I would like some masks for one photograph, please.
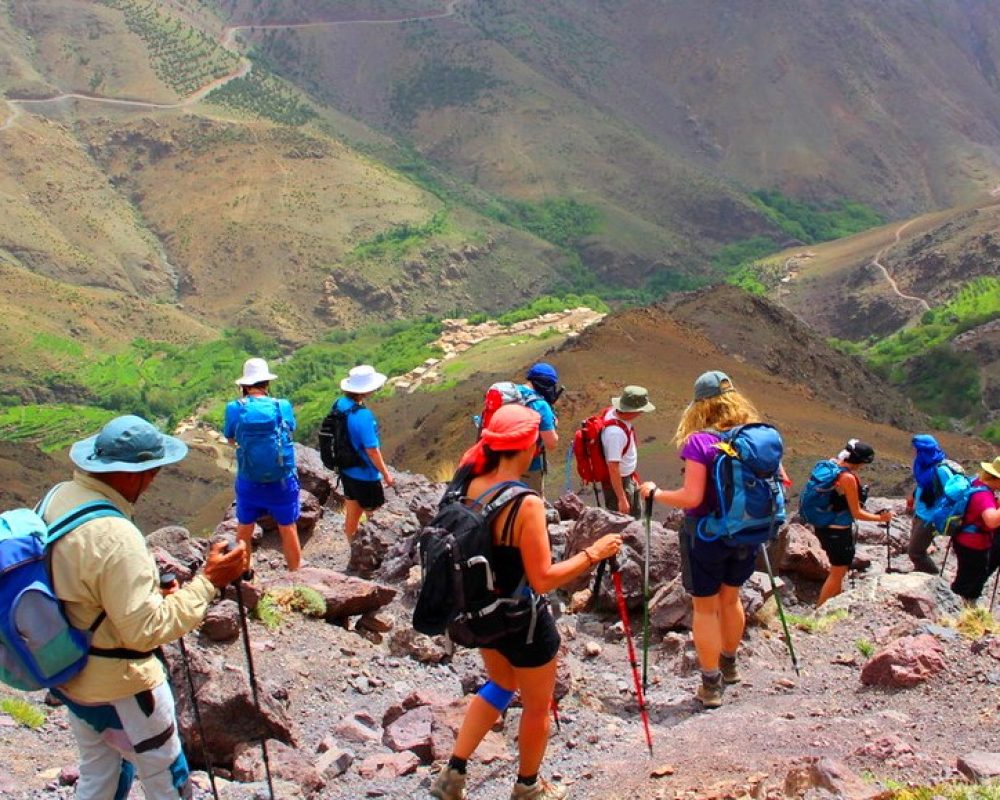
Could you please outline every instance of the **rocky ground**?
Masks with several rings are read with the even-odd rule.
[[[553,734],[543,774],[570,787],[573,798],[877,797],[892,781],[924,784],[959,777],[958,760],[967,756],[966,773],[981,775],[999,771],[1000,635],[968,638],[942,621],[958,613],[957,600],[936,577],[886,573],[885,529],[861,526],[858,569],[817,625],[810,606],[827,565],[809,532],[793,524],[770,551],[781,578],[801,675],[793,671],[764,575],[757,575],[743,598],[753,617],[740,655],[745,682],[727,691],[723,708],[705,713],[693,699],[697,676],[687,625],[688,604],[676,584],[676,535],[670,518],[652,525],[651,548],[655,596],[647,698],[654,751],[646,750],[622,630],[607,592],[598,611],[584,605],[586,594],[554,594],[564,643],[558,690],[560,726]],[[303,524],[304,554],[309,563],[295,579],[323,595],[322,620],[290,610],[273,630],[251,615],[248,630],[263,712],[254,712],[234,597],[217,605],[201,631],[186,636],[186,650],[223,798],[267,797],[256,737],[266,730],[276,796],[342,799],[423,797],[441,760],[447,756],[468,693],[479,687],[478,655],[413,633],[408,623],[418,579],[409,544],[434,505],[438,489],[417,476],[402,475],[397,492],[348,548],[329,479],[311,451],[300,450],[307,501]],[[63,708],[56,708],[35,731],[0,713],[0,797],[46,800],[72,796],[76,755]],[[609,530],[621,530],[626,538],[624,577],[627,597],[637,610],[643,531],[640,524],[566,499],[551,516],[550,530],[556,550],[571,552]],[[517,705],[470,763],[469,797],[479,800],[506,799],[515,776]],[[264,534],[256,556],[257,577],[242,596],[252,607],[265,589],[275,596],[288,582],[274,534]],[[149,537],[158,559],[182,575],[197,563],[202,547],[176,528]],[[202,751],[176,646],[167,649],[190,758],[200,764]],[[902,552],[904,520],[893,538],[893,569],[907,568]],[[198,795],[211,797],[202,773]],[[638,633],[641,615],[636,609],[632,624]]]

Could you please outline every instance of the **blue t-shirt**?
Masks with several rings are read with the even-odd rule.
[[[225,408],[223,434],[226,439],[236,440],[236,431],[240,417],[240,410],[243,402],[274,402],[274,399],[267,396],[255,396],[251,395],[239,400],[230,401]],[[277,399],[281,417],[290,434],[296,429],[296,421],[291,403],[285,399]],[[290,463],[286,464],[286,479],[296,475],[296,466],[293,459]],[[253,483],[242,478],[238,475],[236,480],[248,483]]]
[[[380,447],[379,430],[377,421],[370,410],[343,395],[335,401],[334,407],[345,412],[358,405],[357,410],[347,415],[348,423],[348,434],[352,445],[365,463],[361,466],[350,467],[343,469],[343,474],[355,480],[366,481],[381,481],[381,474],[368,456],[367,449]]]
[[[539,429],[539,433],[554,430],[556,426],[556,420],[554,412],[550,404],[538,395],[532,387],[525,385],[518,385],[518,390],[524,398],[535,397],[526,403],[527,407],[539,414],[541,418]],[[542,455],[538,455],[532,461],[528,468],[529,472],[541,471],[543,464]]]

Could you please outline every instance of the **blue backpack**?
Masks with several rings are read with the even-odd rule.
[[[52,489],[34,510],[23,508],[0,513],[0,681],[20,690],[29,691],[61,685],[81,671],[88,658],[91,636],[106,616],[103,611],[86,632],[73,627],[65,616],[61,602],[55,594],[50,572],[50,549],[53,543],[86,522],[102,517],[124,516],[110,501],[93,501],[71,510],[47,526],[42,517],[55,489]]]
[[[845,514],[845,507],[836,507],[839,496],[834,487],[840,475],[848,469],[840,465],[835,460],[822,460],[815,465],[799,500],[799,515],[805,523],[818,527],[825,527],[844,521],[839,518]],[[848,525],[853,519],[847,510]]]
[[[732,546],[761,544],[771,539],[785,519],[785,500],[781,485],[780,466],[783,453],[783,441],[777,429],[765,423],[750,423],[723,432],[709,431],[721,438],[715,445],[719,452],[710,469],[710,478],[715,488],[718,501],[718,509],[697,521],[696,534],[706,542],[719,539]]]
[[[987,486],[973,486],[969,477],[962,473],[955,473],[950,476],[940,495],[930,510],[930,523],[935,530],[942,535],[951,536],[961,532],[975,531],[975,526],[963,526],[962,522],[971,496],[980,491],[991,491]]]
[[[266,397],[249,397],[239,400],[240,408],[234,437],[238,446],[236,451],[239,476],[254,483],[271,483],[284,480],[295,472],[295,455],[289,426],[282,417],[280,403],[277,399]]]

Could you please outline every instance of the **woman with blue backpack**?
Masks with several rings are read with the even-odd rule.
[[[701,375],[694,384],[694,398],[682,415],[675,436],[684,466],[684,482],[681,488],[670,490],[659,489],[650,481],[640,487],[643,498],[652,497],[656,502],[686,510],[680,541],[683,586],[694,599],[693,637],[702,679],[695,696],[705,708],[716,708],[722,705],[724,685],[742,682],[735,657],[745,629],[745,616],[739,590],[754,571],[760,544],[743,543],[720,536],[710,537],[698,533],[704,522],[718,515],[720,504],[713,477],[713,468],[731,432],[740,427],[760,423],[761,417],[753,403],[736,389],[728,376],[720,371],[710,371]],[[783,496],[780,500],[781,517],[770,521],[772,530],[783,518]],[[774,469],[781,474],[780,457]],[[776,435],[773,427],[760,425]]]
[[[822,606],[826,601],[842,592],[843,580],[851,566],[855,556],[854,520],[889,523],[893,513],[886,509],[874,515],[864,509],[864,491],[858,474],[862,468],[875,460],[875,451],[870,445],[857,439],[850,439],[836,458],[818,462],[814,468],[800,500],[800,515],[805,522],[813,526],[815,534],[829,559],[831,567],[817,600],[817,607]]]
[[[915,486],[907,504],[913,515],[910,537],[907,547],[907,554],[913,565],[914,570],[936,575],[940,570],[928,553],[935,535],[935,530],[931,522],[931,510],[952,474],[962,471],[960,466],[948,460],[945,452],[934,437],[928,434],[915,434],[911,441],[914,451],[912,470]]]

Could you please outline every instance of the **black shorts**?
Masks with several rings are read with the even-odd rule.
[[[843,567],[850,567],[853,562],[855,554],[855,548],[853,528],[840,528],[816,527],[815,533],[828,557],[832,566]]]
[[[385,504],[385,497],[381,481],[367,481],[355,479],[343,474],[341,478],[344,496],[348,499],[355,501],[366,511],[372,511]]]
[[[561,640],[547,601],[539,607],[532,644],[528,644],[524,642],[525,634],[520,633],[507,640],[500,640],[487,649],[497,650],[512,666],[519,668],[539,667],[548,663],[557,656]]]
[[[697,521],[694,517],[685,517],[683,529],[680,534],[680,544],[682,583],[686,591],[694,597],[709,597],[718,593],[723,584],[737,588],[747,581],[754,571],[756,559],[760,545],[744,545],[732,546],[719,539],[712,541],[701,540],[694,531]]]

